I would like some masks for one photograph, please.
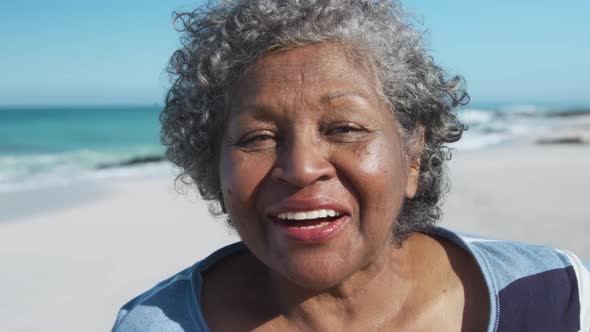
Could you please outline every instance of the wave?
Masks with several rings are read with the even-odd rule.
[[[75,181],[88,180],[101,180],[113,178],[119,178],[142,177],[156,175],[172,175],[172,166],[165,160],[161,149],[148,148],[129,150],[97,151],[86,149],[67,152],[47,154],[0,156],[0,192],[11,192],[58,185],[66,185]]]
[[[561,130],[569,127],[573,128],[580,124],[581,119],[587,119],[590,115],[590,108],[550,108],[531,105],[510,105],[505,107],[491,108],[468,108],[460,109],[457,113],[459,120],[469,128],[460,141],[450,146],[460,150],[475,150],[503,144],[507,144],[528,137],[541,136],[556,130]]]

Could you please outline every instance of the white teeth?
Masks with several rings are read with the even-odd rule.
[[[305,220],[306,218],[306,213],[304,212],[298,212],[294,213],[294,219],[297,220]]]
[[[306,213],[306,219],[317,219],[319,215],[319,211],[311,211]]]
[[[306,220],[313,219],[331,217],[338,216],[341,214],[334,210],[328,209],[320,209],[318,210],[307,211],[301,212],[290,212],[282,213],[277,216],[279,219],[286,220]],[[317,226],[312,226],[315,227]]]

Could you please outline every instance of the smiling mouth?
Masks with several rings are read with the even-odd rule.
[[[334,217],[328,217],[312,219],[300,220],[282,220],[280,219],[276,221],[283,226],[292,227],[296,227],[304,229],[308,229],[319,228],[326,226],[341,217],[339,215]]]
[[[321,228],[338,219],[343,215],[343,213],[330,209],[321,209],[319,210],[281,213],[275,217],[275,221],[283,226],[300,228],[305,229]]]

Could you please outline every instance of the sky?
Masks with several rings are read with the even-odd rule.
[[[0,106],[29,105],[82,105],[161,104],[170,81],[164,71],[170,56],[179,44],[179,35],[172,27],[172,11],[195,8],[201,1],[141,0],[113,0],[91,1],[55,0],[51,1],[31,0],[0,1]],[[528,104],[577,106],[590,104],[590,21],[586,18],[590,10],[590,1],[586,0],[476,0],[416,0],[402,2],[406,10],[415,15],[418,29],[425,32],[426,44],[437,62],[450,74],[464,76],[473,104]]]

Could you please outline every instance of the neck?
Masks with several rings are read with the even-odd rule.
[[[350,330],[352,326],[375,329],[393,322],[411,319],[408,315],[418,312],[422,305],[426,305],[433,299],[440,288],[450,284],[451,270],[447,260],[441,258],[445,257],[443,248],[436,240],[421,234],[411,235],[399,248],[392,243],[377,257],[360,270],[346,278],[335,286],[320,290],[305,289],[275,273],[268,271],[267,294],[271,294],[273,306],[278,307],[287,321],[305,330]]]

